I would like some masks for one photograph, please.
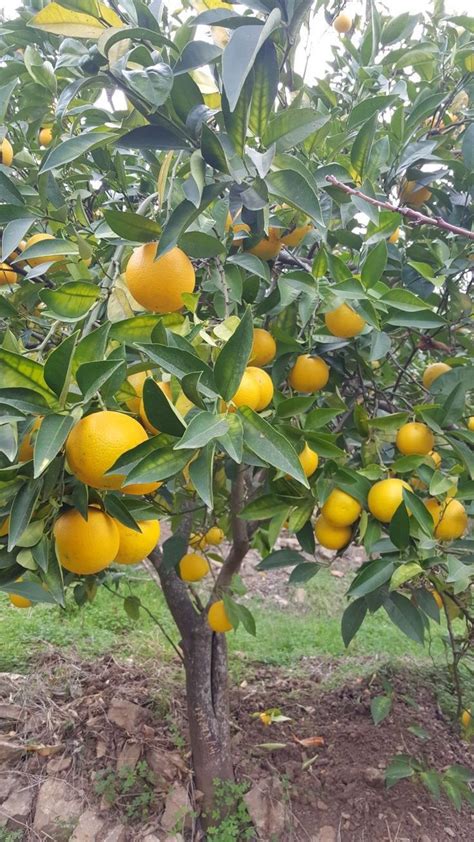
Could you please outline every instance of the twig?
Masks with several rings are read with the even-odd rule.
[[[396,206],[389,202],[387,202],[368,196],[361,191],[351,187],[341,182],[333,176],[326,176],[326,181],[349,195],[357,196],[373,206],[397,213],[411,220],[417,224],[422,224],[431,225],[474,241],[474,232],[464,228],[450,224],[441,217],[431,217],[405,206]]]
[[[211,595],[211,602],[215,596],[228,588],[234,575],[238,572],[249,548],[249,536],[246,522],[239,516],[244,503],[245,491],[245,470],[244,466],[238,466],[236,476],[232,483],[230,502],[232,533],[232,546],[217,578],[215,586]]]

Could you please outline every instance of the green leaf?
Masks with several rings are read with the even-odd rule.
[[[353,107],[348,120],[347,125],[348,131],[363,123],[364,123],[372,117],[391,106],[394,101],[398,97],[395,95],[376,95],[367,98]]]
[[[373,721],[376,726],[382,722],[390,713],[392,706],[392,696],[378,696],[371,700],[371,713]]]
[[[76,379],[79,387],[83,395],[84,402],[87,402],[95,394],[117,373],[123,368],[123,378],[125,375],[125,364],[122,360],[109,359],[103,361],[84,363],[77,368]]]
[[[173,69],[173,73],[176,77],[191,70],[207,65],[213,62],[222,55],[222,51],[220,47],[212,43],[194,40],[187,43],[182,52]]]
[[[74,425],[74,417],[65,415],[52,414],[46,416],[43,420],[36,434],[34,449],[34,477],[36,478],[43,473],[63,446],[69,433]]]
[[[364,261],[362,266],[361,277],[362,283],[372,288],[381,278],[386,268],[388,255],[386,240],[380,240],[374,247],[370,248]]]
[[[41,491],[42,483],[41,479],[27,481],[18,491],[13,501],[10,516],[10,520],[8,538],[8,551],[12,550],[16,545],[17,540],[19,539],[29,524]]]
[[[181,416],[165,393],[153,378],[147,378],[144,383],[143,390],[143,400],[146,415],[149,421],[155,428],[160,430],[160,432],[179,437],[186,431],[186,425]]]
[[[111,132],[84,132],[82,134],[63,141],[58,145],[53,148],[42,162],[39,172],[41,174],[59,168],[85,154],[98,146],[105,146],[115,139],[116,135]]]
[[[278,431],[249,407],[240,407],[238,411],[243,420],[244,434],[244,441],[248,448],[267,463],[289,475],[308,488],[309,484],[300,464],[298,456],[287,438]]]
[[[161,232],[161,226],[152,220],[138,214],[127,211],[106,210],[103,211],[105,220],[114,233],[126,241],[146,243],[159,240]]]
[[[391,578],[390,585],[390,590],[395,590],[402,586],[405,582],[410,581],[424,572],[420,564],[416,562],[409,562],[404,564],[403,564],[396,568]]]
[[[427,536],[432,537],[434,525],[431,515],[426,508],[423,502],[412,492],[404,488],[403,491],[403,497],[406,508],[410,511],[422,530]]]
[[[389,530],[390,539],[394,545],[400,549],[405,549],[408,545],[410,540],[409,519],[407,510],[403,501],[398,507],[390,523]]]
[[[127,616],[134,620],[138,620],[140,616],[140,611],[141,603],[139,597],[133,596],[126,596],[123,603],[123,606]]]
[[[267,175],[266,182],[270,194],[285,202],[289,205],[306,214],[316,222],[322,223],[321,211],[318,198],[313,188],[310,184],[301,174],[291,170],[280,170]]]
[[[212,509],[213,505],[213,470],[215,447],[214,443],[210,443],[201,450],[199,455],[191,464],[189,470],[190,478],[196,489],[196,491],[208,508]]]
[[[162,548],[162,567],[164,571],[169,571],[176,568],[179,562],[187,550],[188,542],[183,536],[179,534],[173,535],[164,542]]]
[[[139,461],[128,474],[124,487],[128,484],[145,483],[165,480],[181,472],[193,456],[187,451],[180,452],[175,450],[171,447],[161,447],[150,452]]]
[[[104,31],[106,24],[97,19],[87,8],[87,13],[66,8],[58,2],[50,2],[45,6],[32,18],[28,21],[28,25],[42,31],[69,38],[80,38],[97,40]]]
[[[274,494],[264,494],[246,505],[239,514],[242,519],[253,520],[264,520],[269,519],[275,515],[283,513],[286,519],[286,514],[290,508],[289,503],[278,499]]]
[[[138,127],[132,130],[121,137],[116,143],[118,148],[148,150],[152,149],[159,150],[190,150],[190,142],[186,135],[174,126],[168,125],[160,125],[152,124]]]
[[[179,442],[175,446],[175,450],[186,449],[195,449],[204,446],[214,439],[226,434],[228,430],[228,423],[225,415],[216,415],[207,411],[202,411],[192,417],[187,428]]]
[[[364,598],[359,598],[351,601],[344,611],[341,622],[341,632],[345,647],[347,648],[360,627],[367,613],[367,606]]]
[[[422,771],[420,773],[420,779],[423,784],[428,790],[435,799],[438,800],[440,796],[440,787],[441,777],[437,771],[433,769]],[[420,734],[415,734],[418,736]]]
[[[394,624],[405,634],[411,639],[420,644],[424,644],[424,625],[422,616],[420,612],[408,598],[397,592],[392,592],[384,601],[383,606],[387,614]]]
[[[445,436],[456,455],[466,467],[471,480],[474,480],[474,455],[472,447],[469,446],[455,438],[454,434]]]
[[[40,585],[31,581],[15,581],[8,585],[8,587],[4,586],[0,587],[0,591],[3,591],[27,598],[34,603],[54,604],[57,601]]]
[[[270,281],[270,270],[267,262],[262,260],[255,255],[245,252],[232,255],[226,259],[226,264],[236,265],[257,276],[268,282]]]
[[[364,176],[371,151],[376,129],[376,115],[363,124],[356,137],[352,146],[351,153],[351,163],[355,171],[360,177]]]
[[[23,205],[24,202],[21,194],[10,179],[9,179],[5,173],[0,172],[0,195],[3,202],[10,202],[15,205]]]
[[[198,207],[187,199],[182,202],[174,209],[165,226],[161,235],[157,252],[157,257],[161,256],[175,246],[184,232],[206,208],[222,191],[222,184],[218,182],[204,186],[202,193],[201,202]]]
[[[208,127],[206,123],[203,123],[201,135],[201,153],[204,161],[216,170],[225,173],[229,172],[226,154],[219,135]]]
[[[51,351],[44,365],[44,379],[48,386],[52,389],[62,402],[68,389],[70,380],[73,360],[79,333],[77,332],[68,337],[58,346]]]
[[[472,172],[474,168],[474,123],[471,123],[465,131],[463,135],[462,150],[463,158],[466,169],[470,172]]]
[[[159,344],[142,345],[138,344],[135,349],[141,352],[153,362],[171,374],[181,379],[186,375],[198,372],[202,372],[200,384],[200,388],[203,394],[211,398],[216,398],[218,395],[214,381],[213,371],[203,360],[191,353],[180,349]]]
[[[393,562],[383,559],[367,562],[356,575],[350,587],[348,592],[351,597],[359,597],[364,596],[372,592],[388,582],[392,575],[394,568]]]
[[[392,760],[386,770],[385,777],[386,788],[389,789],[401,780],[406,778],[411,777],[415,774],[415,770],[412,764],[412,758],[408,755],[396,755]]]
[[[295,566],[291,572],[288,582],[288,584],[293,585],[301,584],[305,583],[314,577],[320,569],[320,565],[314,562],[307,562],[305,561]]]
[[[47,306],[50,312],[63,320],[73,322],[79,320],[85,316],[100,296],[100,290],[98,286],[94,284],[82,281],[74,281],[66,283],[57,289],[42,289],[39,294],[40,298]]]
[[[328,122],[329,115],[319,113],[311,108],[290,108],[279,111],[267,125],[264,133],[263,142],[266,147],[270,147],[275,142],[278,153],[288,149],[292,149]]]
[[[275,551],[264,557],[258,564],[256,569],[260,571],[264,571],[283,568],[284,567],[290,566],[294,567],[303,563],[305,560],[304,556],[295,550],[284,549]]]
[[[55,238],[41,241],[27,248],[15,257],[12,263],[22,262],[31,258],[44,258],[44,263],[49,262],[49,255],[79,255],[78,244],[59,238]]]
[[[266,41],[255,57],[252,94],[249,123],[251,130],[257,137],[262,138],[268,123],[269,116],[272,111],[278,90],[279,76],[279,68],[275,45],[270,41]]]
[[[16,388],[20,387],[31,389],[42,397],[49,405],[55,402],[55,395],[49,389],[45,380],[43,366],[39,363],[23,356],[9,351],[4,348],[0,348],[0,381],[2,388]]]
[[[400,426],[408,420],[409,416],[409,412],[398,412],[387,415],[377,417],[372,419],[368,419],[368,424],[371,428],[389,431],[393,431],[398,430]]]
[[[217,359],[214,369],[215,383],[220,395],[226,400],[230,400],[236,392],[241,381],[251,353],[253,338],[253,325],[251,311],[247,308],[238,326],[230,338],[221,350]]]
[[[199,259],[215,257],[225,252],[225,245],[219,240],[215,236],[201,232],[195,231],[183,233],[178,242],[179,247],[187,254],[192,257]]]
[[[126,504],[117,494],[111,493],[107,493],[104,497],[104,503],[106,512],[125,526],[139,533],[141,532],[140,527],[135,519],[131,514]]]
[[[222,448],[226,451],[230,458],[239,464],[243,461],[243,429],[240,417],[236,414],[231,413],[226,418],[228,426],[227,433],[218,437],[218,442]]]
[[[383,303],[387,304],[393,308],[406,312],[416,312],[426,310],[426,303],[420,298],[408,290],[396,289],[391,289],[380,298]]]
[[[247,78],[235,108],[231,113],[225,91],[222,94],[222,111],[225,128],[233,144],[236,154],[243,157],[247,132],[249,117],[252,94],[254,88],[253,81],[253,72]]]
[[[153,436],[121,455],[111,467],[106,471],[106,475],[119,474],[125,474],[133,467],[139,463],[146,456],[154,452],[158,448],[165,446],[168,442],[165,437],[159,436]]]
[[[151,342],[152,333],[155,327],[164,322],[163,315],[145,314],[143,315],[136,315],[131,318],[125,319],[115,323],[110,326],[110,338],[119,342],[133,346],[137,343],[144,343]],[[85,362],[91,360],[81,360]]]
[[[443,318],[437,314],[429,310],[414,312],[406,312],[402,315],[401,313],[390,313],[386,323],[394,326],[409,327],[416,329],[426,328],[427,329],[435,328],[444,326],[445,322]]]
[[[222,77],[224,89],[226,93],[231,111],[235,109],[245,81],[253,66],[260,49],[272,33],[281,24],[281,12],[275,8],[270,13],[264,25],[260,26],[242,26],[234,31],[224,51],[222,58]]]

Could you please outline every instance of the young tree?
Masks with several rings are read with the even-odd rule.
[[[3,229],[1,262],[0,435],[0,584],[19,608],[39,601],[63,605],[69,587],[79,605],[93,598],[97,587],[122,580],[129,565],[150,556],[180,635],[179,653],[184,663],[194,770],[206,809],[212,805],[215,778],[233,779],[228,707],[226,633],[240,624],[254,634],[254,619],[240,600],[239,570],[251,544],[262,553],[261,570],[290,566],[290,582],[305,582],[318,573],[317,544],[340,552],[355,540],[368,554],[350,587],[341,630],[347,646],[367,614],[382,609],[408,636],[422,643],[430,621],[446,612],[461,714],[464,705],[457,663],[468,652],[474,621],[471,604],[473,542],[463,537],[473,496],[473,427],[465,397],[473,383],[470,288],[472,283],[473,48],[473,20],[446,16],[440,3],[429,14],[388,16],[371,1],[367,20],[351,21],[340,3],[252,0],[235,10],[227,3],[198,12],[188,3],[176,10],[143,0],[27,0],[0,32],[0,223]],[[303,76],[305,42],[308,61],[336,17],[337,40],[326,76],[313,84]],[[274,549],[283,527],[296,535],[302,552]],[[173,534],[157,548],[161,520],[168,520]],[[127,597],[124,608],[135,617],[141,608],[137,598]],[[463,634],[450,622],[457,614],[465,619]],[[225,535],[230,550],[224,555],[218,548]]]

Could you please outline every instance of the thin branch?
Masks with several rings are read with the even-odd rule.
[[[249,536],[246,522],[240,516],[240,512],[243,507],[245,496],[245,469],[242,465],[237,467],[237,473],[232,483],[230,498],[230,504],[232,535],[233,540],[231,548],[218,576],[211,597],[211,602],[215,596],[228,588],[234,575],[238,572],[249,548]]]
[[[361,191],[351,187],[341,182],[333,176],[326,176],[326,181],[351,196],[357,196],[373,206],[397,213],[420,225],[424,224],[434,226],[470,240],[474,240],[474,232],[464,228],[450,224],[441,217],[431,217],[405,206],[396,206],[389,202],[385,202],[379,199],[368,196]]]

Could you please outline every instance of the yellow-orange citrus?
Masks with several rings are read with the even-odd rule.
[[[400,203],[411,205],[415,207],[419,207],[430,199],[432,195],[431,191],[423,185],[415,181],[404,181],[400,193]]]
[[[312,450],[306,442],[305,443],[304,447],[299,456],[299,460],[304,473],[306,477],[310,477],[317,469],[319,462],[319,457],[316,451]]]
[[[344,34],[350,31],[352,27],[353,23],[352,18],[346,12],[342,12],[334,19],[333,24],[334,29],[340,34]]]
[[[13,593],[9,593],[8,596],[10,602],[13,606],[17,608],[24,609],[28,608],[32,606],[32,601],[27,598]],[[21,581],[20,579],[16,581]]]
[[[4,138],[2,142],[0,142],[0,163],[8,167],[12,165],[14,155],[13,148],[11,144],[7,138]]]
[[[55,263],[64,261],[65,256],[60,254],[56,254],[54,255],[45,255],[38,257],[27,258],[28,264],[32,267],[47,263]],[[25,248],[29,248],[40,242],[47,240],[51,240],[55,239],[53,235],[45,232],[32,235],[26,242]]]
[[[444,501],[440,502],[433,497],[425,501],[425,505],[433,519],[435,537],[442,541],[454,540],[460,538],[464,533],[468,525],[468,517],[465,509],[461,502],[451,497],[447,497]]]
[[[115,519],[115,523],[119,534],[119,549],[114,561],[119,564],[128,565],[137,564],[147,557],[157,545],[160,535],[160,524],[158,520],[145,520],[137,521],[141,531],[138,532],[127,526]]]
[[[195,407],[191,400],[183,393],[185,392],[180,392],[177,397],[175,402],[175,406],[178,412],[184,417],[186,416],[189,411]],[[166,393],[171,401],[171,394]]]
[[[361,504],[353,497],[344,491],[338,488],[334,488],[330,493],[321,510],[325,519],[336,526],[349,526],[354,523],[360,515],[362,510]]]
[[[124,453],[147,440],[147,435],[141,424],[136,420],[120,412],[103,410],[84,417],[74,427],[68,437],[66,444],[66,456],[71,471],[78,479],[91,487],[105,489],[120,489],[125,479],[124,475],[115,475],[105,476],[106,472]],[[157,489],[160,484],[155,482],[127,486],[123,490],[130,494],[147,494]]]
[[[0,285],[12,285],[18,282],[18,276],[17,272],[6,263],[0,263]]]
[[[151,422],[148,418],[145,408],[143,398],[141,395],[139,403],[139,415],[142,422],[146,429],[152,434],[157,435],[159,431]],[[172,396],[170,384],[167,382],[161,381],[157,384],[168,398],[171,401]]]
[[[48,147],[52,143],[53,137],[52,129],[49,127],[42,127],[38,134],[38,141],[40,145],[44,147]]]
[[[0,524],[0,537],[3,537],[8,534],[10,517],[8,515]]]
[[[216,546],[220,544],[224,539],[224,533],[222,529],[216,526],[212,526],[205,534],[205,540],[208,545],[212,546]]]
[[[351,338],[359,334],[364,328],[366,323],[364,319],[349,306],[343,302],[340,306],[324,315],[325,323],[330,333],[335,336],[341,338]]]
[[[282,242],[280,238],[281,229],[273,227],[269,228],[268,236],[261,239],[256,245],[249,249],[249,252],[257,256],[263,260],[274,260],[278,255],[282,247]]]
[[[35,417],[35,419],[30,429],[24,437],[19,446],[18,453],[18,462],[24,462],[28,461],[33,458],[34,448],[34,434],[39,428],[43,420],[42,416]]]
[[[474,416],[470,416],[467,423],[467,426],[470,431],[474,431]]]
[[[299,246],[304,239],[307,234],[313,229],[313,225],[309,223],[307,224],[298,226],[281,237],[281,242],[286,246],[290,248],[294,248]]]
[[[116,558],[119,548],[119,532],[115,520],[100,509],[93,507],[88,507],[88,520],[84,519],[79,511],[75,509],[70,509],[59,516],[54,525],[53,532],[56,543],[56,551],[58,559],[63,568],[78,575],[89,575],[97,573],[109,566]]]
[[[324,360],[317,356],[312,356],[308,354],[298,356],[290,372],[288,380],[291,387],[297,391],[304,392],[313,393],[324,388],[328,382],[330,369]]]
[[[406,482],[397,478],[389,478],[375,483],[371,488],[368,495],[368,507],[373,516],[382,522],[389,523],[392,519],[396,511],[403,500],[403,489],[411,490],[410,485]]]
[[[195,286],[195,273],[193,265],[187,255],[178,247],[173,248],[155,261],[158,242],[146,244],[135,248],[128,262],[125,273],[125,280],[130,293],[139,304],[147,310],[158,313],[166,313],[180,310],[184,305],[182,293],[193,293]]]
[[[351,537],[352,531],[349,526],[337,526],[329,521],[321,514],[316,520],[314,528],[315,536],[320,545],[328,549],[335,550],[339,550],[346,546],[349,542]]]
[[[199,533],[191,533],[189,540],[189,545],[192,547],[197,547],[201,549],[205,548],[207,544],[205,537]],[[183,469],[183,473],[187,469]]]
[[[225,633],[231,631],[233,627],[228,617],[225,609],[224,602],[221,600],[213,603],[209,608],[207,616],[209,626],[214,632],[221,633]]]
[[[199,581],[209,573],[210,569],[207,559],[196,553],[188,553],[183,556],[180,561],[178,566],[181,579],[188,582],[195,582]]]
[[[425,455],[434,449],[434,435],[426,424],[418,422],[410,422],[401,426],[396,437],[396,445],[399,451],[405,455]]]
[[[127,381],[135,391],[136,395],[128,398],[125,402],[128,409],[136,415],[139,413],[140,407],[140,400],[142,396],[144,383],[147,377],[151,376],[151,372],[147,371],[144,371],[131,374],[127,377]]]
[[[428,455],[432,460],[434,463],[436,468],[437,468],[441,465],[442,459],[440,455],[437,451],[431,450]]]
[[[232,398],[232,401],[236,407],[245,406],[249,406],[251,409],[256,410],[261,398],[259,385],[255,377],[246,369],[242,377],[241,381],[237,390]]]
[[[427,366],[423,374],[422,381],[425,388],[429,389],[432,383],[440,376],[446,372],[451,370],[451,366],[447,364],[442,362],[434,363]]]
[[[470,711],[466,709],[464,709],[461,714],[460,720],[463,727],[466,729],[470,726],[472,720],[472,716]],[[473,68],[472,68],[474,71],[474,59],[473,62]]]
[[[274,339],[270,332],[262,328],[254,328],[253,333],[253,341],[249,364],[256,366],[264,366],[270,363],[274,358],[276,354],[276,344]]]
[[[263,411],[271,402],[273,397],[274,391],[273,383],[269,374],[262,369],[254,366],[249,366],[246,370],[251,376],[257,384],[259,391],[259,399],[257,404],[256,411]]]
[[[400,235],[400,228],[397,227],[388,239],[390,244],[395,244],[398,242]]]
[[[474,52],[469,55],[465,57],[464,62],[465,67],[468,72],[474,72]]]

